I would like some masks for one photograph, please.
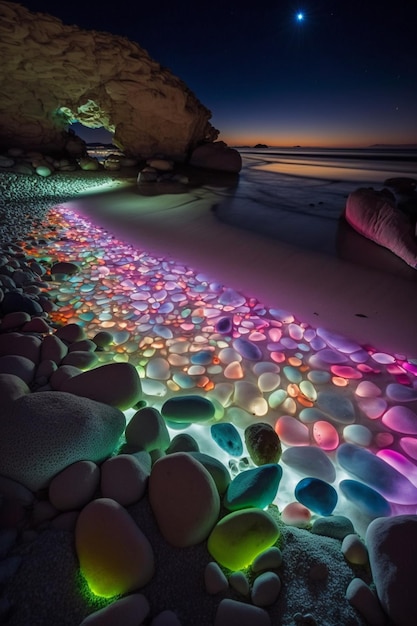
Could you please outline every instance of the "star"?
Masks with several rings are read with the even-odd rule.
[[[302,12],[298,12],[296,15],[296,19],[298,22],[302,22],[304,19],[304,14]]]

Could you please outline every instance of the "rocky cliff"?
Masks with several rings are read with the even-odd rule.
[[[209,122],[211,114],[181,80],[151,58],[143,48],[125,38],[102,32],[82,30],[75,26],[68,26],[50,15],[30,12],[19,4],[0,1],[0,148],[21,147],[48,152],[68,151],[74,153],[80,150],[80,145],[68,132],[71,122],[77,121],[90,128],[103,127],[114,133],[113,142],[129,156],[145,157],[159,153],[181,158],[202,141],[214,141],[219,133]]]

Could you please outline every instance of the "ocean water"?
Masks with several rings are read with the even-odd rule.
[[[235,188],[228,190],[228,194],[217,208],[217,217],[223,222],[307,249],[339,256],[341,220],[349,193],[360,187],[371,187],[381,190],[391,178],[417,178],[417,149],[351,149],[307,149],[291,148],[245,149],[240,150],[243,162],[243,168]]]

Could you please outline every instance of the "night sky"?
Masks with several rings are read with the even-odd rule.
[[[230,145],[253,145],[259,142],[279,146],[361,147],[376,144],[417,144],[417,0],[376,1],[372,0],[255,0],[247,1],[210,0],[165,0],[138,2],[130,0],[108,3],[85,0],[62,2],[43,0],[24,0],[20,3],[33,11],[49,12],[67,24],[76,24],[82,28],[105,31],[127,37],[147,50],[152,57],[182,79],[213,114],[212,124],[221,131],[220,138]],[[303,20],[296,20],[299,13],[303,14]]]

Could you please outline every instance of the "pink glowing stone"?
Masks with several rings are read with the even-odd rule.
[[[308,525],[310,521],[311,517],[311,513],[307,507],[298,502],[291,502],[285,506],[281,513],[281,517],[282,521],[286,524],[300,527],[304,527]]]
[[[314,439],[321,449],[325,450],[333,450],[337,448],[339,444],[339,436],[336,430],[333,425],[328,422],[323,420],[318,420],[320,421],[315,422],[313,428],[313,435]]]
[[[365,414],[369,419],[377,419],[381,417],[387,409],[387,402],[382,398],[364,398],[357,401],[360,408]]]
[[[358,385],[355,391],[356,395],[360,397],[367,398],[373,398],[381,395],[381,389],[374,383],[370,381],[361,381]]]
[[[332,365],[330,369],[334,375],[348,379],[361,379],[363,376],[358,370],[352,367],[348,366]]]
[[[402,437],[400,440],[400,445],[403,450],[407,455],[416,460],[417,460],[417,439],[416,439],[412,437]]]
[[[410,408],[403,406],[393,406],[383,415],[382,422],[387,426],[396,432],[413,435],[417,434],[417,416]]]
[[[403,455],[393,450],[389,449],[383,449],[377,452],[377,456],[382,459],[408,479],[413,485],[417,487],[417,467]]]
[[[280,439],[285,445],[292,446],[301,446],[308,445],[310,441],[309,429],[306,425],[300,422],[294,417],[286,415],[282,415],[277,421],[275,425],[275,431],[278,435]]]
[[[375,443],[379,448],[383,448],[392,444],[394,440],[394,436],[390,433],[386,432],[380,432],[382,433],[378,433],[375,437]]]

